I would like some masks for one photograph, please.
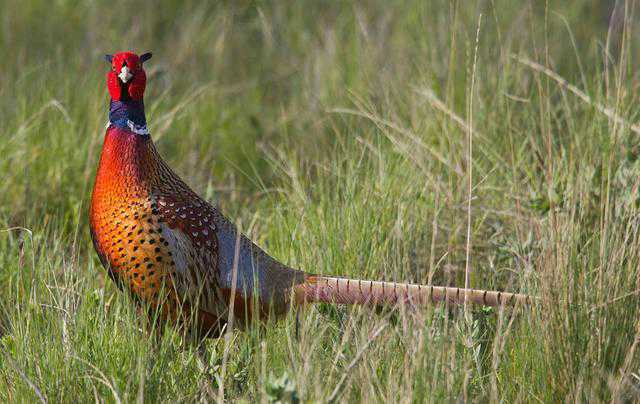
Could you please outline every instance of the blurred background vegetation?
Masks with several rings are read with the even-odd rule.
[[[330,399],[353,401],[637,401],[640,394],[638,344],[638,203],[638,106],[640,31],[636,1],[308,1],[286,2],[250,1],[0,1],[0,400],[5,401],[178,401],[211,400],[314,401]],[[457,307],[430,307],[415,313],[318,306],[294,313],[284,322],[233,334],[232,341],[214,340],[206,344],[206,367],[171,329],[156,343],[140,330],[133,305],[106,279],[92,248],[88,231],[87,207],[107,116],[104,54],[121,50],[152,51],[145,105],[152,135],[163,156],[196,190],[218,206],[267,251],[291,265],[318,273],[463,286],[468,224],[471,228],[470,261],[473,287],[517,291],[541,296],[540,304],[529,310],[476,309],[467,316]]]

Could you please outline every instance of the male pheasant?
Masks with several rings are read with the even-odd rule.
[[[99,258],[112,279],[146,307],[156,310],[161,320],[181,325],[189,324],[201,336],[218,336],[227,321],[231,306],[238,325],[246,324],[254,315],[263,319],[270,315],[280,316],[286,313],[290,305],[317,302],[378,305],[405,302],[417,304],[446,300],[459,303],[465,301],[485,305],[497,305],[529,301],[526,295],[490,291],[359,280],[314,275],[293,269],[275,260],[238,231],[232,223],[215,208],[189,188],[160,157],[147,130],[143,98],[146,82],[143,63],[152,57],[149,52],[138,56],[130,51],[105,56],[113,69],[107,73],[107,86],[111,98],[108,124],[94,186],[90,214],[91,235]]]

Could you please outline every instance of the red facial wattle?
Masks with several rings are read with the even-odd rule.
[[[109,93],[112,99],[117,101],[121,100],[122,90],[120,83],[117,76],[114,71],[107,72],[107,85]]]
[[[111,56],[106,57],[111,60],[112,69],[107,74],[107,85],[110,96],[113,100],[122,101],[129,99],[138,101],[142,100],[146,85],[146,75],[142,63],[150,58],[151,54],[145,54],[141,57],[131,52],[121,52]]]

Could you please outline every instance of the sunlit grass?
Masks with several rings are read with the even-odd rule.
[[[637,56],[640,49],[635,3],[621,4],[611,26],[608,8],[592,1],[519,4],[512,2],[456,3],[403,1],[391,6],[383,1],[319,3],[309,2],[206,5],[166,1],[161,5],[118,2],[88,4],[36,2],[0,4],[0,167],[0,401],[192,401],[198,399],[254,400],[443,401],[636,401],[639,395],[638,316],[639,305],[638,136],[629,126],[638,116]],[[163,156],[187,181],[275,257],[295,267],[316,273],[462,286],[467,259],[468,175],[472,166],[470,277],[472,287],[533,293],[541,298],[535,308],[504,310],[474,308],[467,316],[460,308],[435,306],[416,312],[323,306],[305,308],[281,321],[233,333],[230,340],[209,340],[203,354],[171,328],[152,338],[130,301],[109,281],[94,254],[88,231],[87,207],[107,115],[102,54],[124,49],[152,52],[146,103],[151,132]],[[586,102],[541,70],[518,61],[518,56],[544,65],[592,98]],[[472,160],[468,158],[468,134],[473,130]],[[601,107],[608,107],[619,119],[608,118]]]

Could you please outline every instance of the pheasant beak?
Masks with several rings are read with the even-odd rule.
[[[118,76],[123,83],[127,83],[133,76],[130,71],[128,67],[125,65],[123,65],[119,74],[118,75]]]

